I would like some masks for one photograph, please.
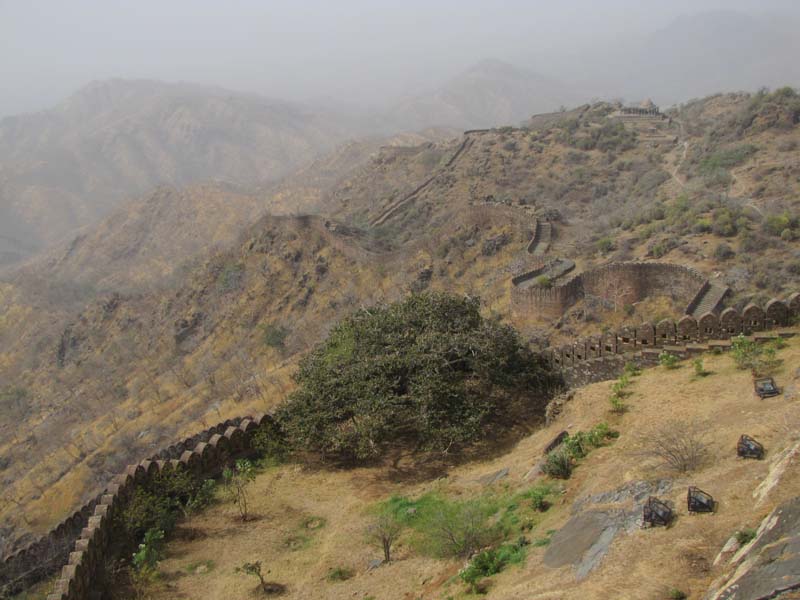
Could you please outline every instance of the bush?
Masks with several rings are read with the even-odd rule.
[[[251,438],[250,444],[265,465],[274,465],[283,463],[286,459],[289,452],[289,448],[282,431],[277,427],[261,427]]]
[[[563,448],[557,448],[546,455],[545,461],[542,467],[542,471],[551,477],[559,479],[569,479],[573,470],[572,458],[569,452]]]
[[[458,502],[437,500],[421,517],[419,528],[423,536],[425,550],[437,557],[464,557],[497,540],[501,535],[501,524],[487,525],[487,520],[494,512],[494,506],[485,499],[474,499]]]
[[[674,420],[666,423],[648,435],[642,442],[645,448],[643,452],[644,456],[658,459],[662,466],[680,473],[684,473],[698,469],[704,462],[708,455],[708,450],[704,440],[704,435],[696,424]]]
[[[688,597],[686,593],[676,588],[671,588],[668,593],[669,600],[686,600]]]
[[[703,358],[698,358],[692,361],[695,374],[698,377],[705,377],[711,373],[704,368]]]
[[[539,275],[535,280],[535,285],[547,289],[551,288],[553,284],[552,279],[546,275]]]
[[[716,246],[714,253],[714,258],[721,261],[730,259],[734,257],[735,253],[729,245],[723,242]]]
[[[499,547],[482,551],[475,555],[467,566],[459,572],[459,577],[468,584],[473,592],[477,591],[477,584],[482,579],[497,574],[510,564],[518,564],[524,561],[526,554],[527,541],[523,538],[514,544],[504,544]]]
[[[609,398],[609,402],[611,406],[611,411],[615,414],[621,415],[627,411],[627,406],[624,401],[622,397],[617,394],[612,394]]]
[[[552,486],[545,484],[540,484],[529,490],[525,495],[531,500],[531,505],[537,512],[544,512],[549,509],[550,505],[548,498],[552,491]]]
[[[166,474],[160,473],[143,486],[136,487],[131,498],[120,515],[119,526],[125,530],[130,540],[135,542],[141,539],[148,530],[158,530],[168,533],[174,528],[178,514],[186,515],[200,510],[212,502],[215,486],[213,480],[201,480],[185,470],[178,470]]]
[[[680,361],[679,357],[670,353],[666,351],[662,351],[658,357],[660,365],[668,369],[674,369],[678,367]]]
[[[699,168],[700,173],[706,175],[717,171],[723,169],[727,170],[744,162],[758,150],[754,145],[750,144],[743,145],[728,149],[720,150],[708,156],[701,161]]]
[[[389,444],[444,451],[476,441],[488,425],[529,399],[531,392],[541,394],[543,407],[544,394],[558,382],[548,365],[524,346],[513,328],[480,316],[478,298],[461,298],[441,293],[422,293],[391,305],[363,309],[335,325],[327,339],[302,359],[295,379],[299,387],[278,411],[277,420],[288,439],[301,448],[352,461],[379,456]]]
[[[605,254],[615,249],[615,245],[612,239],[607,237],[600,239],[597,243],[597,248],[600,253]]]
[[[353,570],[349,568],[345,567],[336,567],[330,569],[327,576],[328,581],[335,582],[340,582],[348,580],[352,578],[355,574]]]
[[[735,535],[736,539],[740,546],[743,546],[751,542],[756,537],[757,533],[756,529],[749,528],[737,531]]]
[[[778,365],[780,361],[776,356],[776,347],[761,345],[753,340],[748,339],[741,334],[732,340],[732,355],[737,368],[750,370],[754,376],[765,375],[773,371]]]
[[[283,326],[272,324],[262,325],[262,342],[268,347],[278,349],[283,349],[285,346],[285,341],[289,334],[289,330]]]

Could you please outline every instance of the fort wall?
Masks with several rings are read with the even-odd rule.
[[[696,270],[688,267],[666,263],[648,262],[618,262],[585,271],[562,284],[549,287],[534,287],[520,288],[512,281],[511,308],[518,314],[535,313],[547,318],[558,318],[580,299],[590,295],[618,305],[634,303],[655,295],[668,296],[677,301],[689,304],[702,295],[698,290],[708,283],[706,278]]]
[[[545,354],[552,367],[562,373],[565,383],[570,388],[618,377],[627,361],[642,366],[657,364],[660,352],[666,351],[684,358],[716,348],[724,350],[731,346],[731,339],[741,334],[758,339],[762,337],[773,337],[762,332],[779,329],[797,322],[800,317],[800,293],[794,293],[784,300],[772,298],[764,307],[750,304],[740,312],[733,308],[726,309],[719,316],[709,311],[697,319],[687,314],[676,322],[667,318],[656,324],[646,322],[636,326],[628,326],[614,332],[578,339],[570,343],[548,349]]]

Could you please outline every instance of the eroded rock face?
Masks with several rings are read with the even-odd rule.
[[[732,558],[730,570],[713,584],[704,600],[760,600],[796,597],[791,592],[800,590],[800,496],[781,505],[762,521],[755,540],[743,548]]]
[[[633,531],[639,524],[642,517],[642,507],[650,495],[658,496],[664,494],[672,488],[671,480],[663,480],[658,482],[636,481],[630,482],[616,489],[579,499],[573,505],[572,510],[573,516],[559,531],[554,534],[544,556],[544,564],[555,569],[569,564],[575,566],[576,580],[582,580],[600,563],[618,533]]]

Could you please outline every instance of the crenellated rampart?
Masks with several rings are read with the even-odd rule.
[[[519,314],[532,312],[547,318],[558,318],[583,297],[595,297],[619,306],[640,301],[649,296],[664,295],[689,305],[699,296],[698,290],[707,284],[707,279],[697,271],[688,267],[667,263],[633,261],[612,263],[588,270],[573,277],[565,283],[548,287],[540,286],[520,287],[516,282],[512,282],[512,308]]]
[[[656,324],[647,322],[636,326],[624,327],[618,331],[579,339],[571,343],[548,349],[545,353],[553,367],[562,372],[565,382],[570,387],[576,387],[593,382],[616,377],[622,370],[627,361],[643,365],[658,363],[658,355],[665,350],[684,357],[696,352],[703,352],[715,347],[725,349],[729,347],[731,338],[740,334],[758,336],[762,332],[788,326],[800,318],[800,293],[794,293],[784,300],[771,299],[763,308],[754,304],[749,304],[740,312],[733,308],[727,308],[718,315],[709,311],[697,319],[690,315],[686,315],[676,322],[670,319],[663,320]]]
[[[159,474],[184,469],[210,477],[218,476],[224,467],[236,459],[251,455],[250,442],[254,433],[272,422],[271,417],[264,415],[228,420],[168,447],[138,464],[129,466],[124,472],[114,477],[111,484],[98,496],[40,539],[6,558],[0,566],[0,595],[4,597],[16,593],[61,570],[61,575],[47,600],[83,600],[105,597],[105,565],[113,541],[112,520],[124,508],[134,489]]]

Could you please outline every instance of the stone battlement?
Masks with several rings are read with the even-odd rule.
[[[218,476],[224,467],[236,459],[251,455],[250,442],[254,433],[272,423],[271,417],[262,414],[252,417],[228,420],[164,449],[149,459],[130,466],[122,473],[113,478],[112,482],[103,492],[40,539],[6,558],[0,565],[0,596],[14,594],[47,577],[61,569],[61,576],[47,600],[84,600],[103,597],[105,582],[105,562],[113,542],[112,520],[126,505],[135,487],[160,474],[184,469],[209,477]]]
[[[571,343],[546,350],[545,354],[554,368],[561,371],[568,385],[575,386],[615,377],[626,361],[620,355],[638,355],[646,365],[655,361],[661,350],[673,351],[678,354],[691,353],[693,347],[703,352],[710,346],[727,347],[731,339],[739,335],[757,335],[762,332],[788,326],[800,317],[800,293],[795,292],[785,300],[771,299],[763,308],[754,304],[747,305],[741,313],[733,308],[726,309],[719,315],[708,311],[698,319],[690,315],[686,315],[676,322],[667,318],[654,325],[648,322],[601,335],[578,339]]]
[[[523,288],[513,284],[511,295],[512,308],[518,314],[534,312],[548,318],[558,318],[579,300],[587,296],[599,298],[618,305],[634,303],[652,295],[664,295],[689,304],[697,297],[699,291],[707,282],[706,278],[696,270],[689,267],[667,263],[633,261],[610,263],[584,272],[575,276],[567,282],[549,287],[533,286]]]

